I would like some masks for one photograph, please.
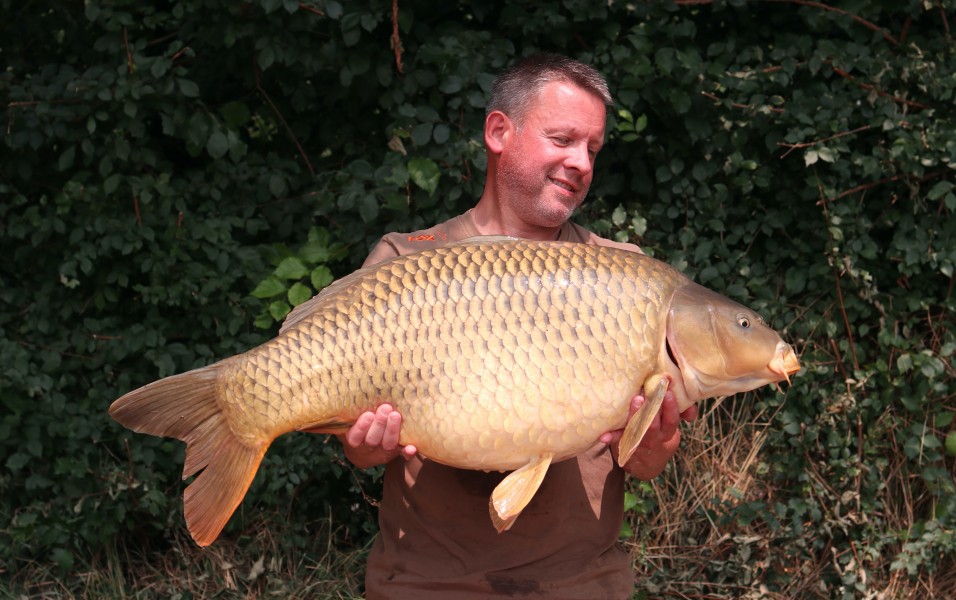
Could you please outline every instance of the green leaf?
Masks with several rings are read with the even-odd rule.
[[[376,197],[372,195],[364,195],[358,201],[358,205],[360,216],[364,222],[372,222],[377,218],[379,211],[378,201]]]
[[[268,309],[270,314],[275,321],[280,322],[286,317],[291,310],[289,303],[284,300],[278,300],[271,302]]]
[[[446,125],[441,123],[434,126],[433,139],[435,143],[440,144],[445,144],[448,140],[450,136],[450,128]]]
[[[260,329],[266,329],[270,327],[275,321],[270,314],[266,311],[257,316],[254,322],[254,326]]]
[[[461,77],[457,75],[448,75],[438,88],[445,94],[455,94],[461,91],[463,87],[463,81]]]
[[[927,194],[927,198],[934,201],[938,200],[948,193],[954,188],[954,184],[949,181],[939,181],[929,191]]]
[[[264,71],[268,69],[275,61],[275,52],[273,46],[270,44],[263,47],[259,52],[257,56],[257,63],[260,69]]]
[[[226,136],[221,131],[215,131],[210,136],[206,144],[206,148],[211,157],[215,159],[220,159],[228,153],[229,149],[229,143]]]
[[[273,297],[286,291],[286,285],[277,277],[271,274],[269,277],[259,283],[256,287],[250,294],[254,297],[264,299]]]
[[[412,140],[416,146],[422,146],[426,144],[431,140],[434,123],[421,123],[413,128],[411,134]]]
[[[158,57],[153,62],[150,68],[150,74],[155,78],[160,78],[167,73],[172,65],[171,61],[163,57]]]
[[[6,468],[14,472],[17,472],[30,462],[30,456],[22,452],[16,452],[9,456],[5,463]]]
[[[618,205],[612,213],[611,220],[614,225],[619,227],[623,225],[627,217],[627,213],[623,206]]]
[[[199,86],[195,82],[184,79],[178,79],[177,84],[182,95],[191,98],[199,97],[200,93]]]
[[[312,270],[310,277],[313,288],[317,291],[319,291],[333,282],[334,277],[330,269],[326,265],[321,265]]]
[[[408,161],[408,169],[410,177],[414,183],[431,195],[436,191],[440,177],[440,172],[436,163],[430,159],[424,158],[414,158]]]
[[[295,256],[291,256],[282,260],[276,268],[274,272],[275,276],[282,279],[290,279],[294,280],[302,278],[309,274],[309,270],[302,261],[301,259]]]
[[[900,373],[905,373],[909,371],[913,368],[913,362],[912,355],[908,354],[902,354],[897,358],[896,363],[897,368]]]
[[[235,101],[226,103],[219,108],[219,112],[226,124],[232,127],[243,125],[249,121],[250,117],[250,111],[248,105],[243,102]]]
[[[314,264],[326,262],[330,257],[329,249],[323,244],[316,242],[308,242],[300,248],[297,254],[305,263]]]
[[[68,572],[72,570],[75,561],[73,553],[68,550],[61,548],[55,548],[51,555],[61,572]]]
[[[337,20],[341,19],[343,13],[343,9],[342,5],[338,2],[334,0],[329,0],[331,1],[326,2],[326,14],[330,19]]]
[[[269,179],[269,190],[272,195],[277,198],[284,197],[288,191],[286,180],[283,176],[277,173],[273,173]]]
[[[113,174],[104,179],[104,194],[110,195],[114,193],[118,187],[123,177],[119,174]]]
[[[825,146],[820,146],[817,151],[819,159],[832,164],[835,160],[835,156],[833,150]]]
[[[627,512],[632,510],[638,505],[638,500],[636,496],[631,492],[626,491],[624,499],[624,511]]]
[[[301,283],[297,282],[289,289],[287,296],[290,304],[294,307],[310,299],[314,295],[311,289]]]
[[[58,162],[58,170],[64,171],[72,168],[75,159],[76,151],[76,145],[70,145],[60,156]]]

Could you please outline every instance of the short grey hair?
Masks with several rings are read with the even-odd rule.
[[[504,70],[493,83],[485,112],[486,118],[492,111],[501,111],[520,126],[534,99],[545,85],[552,82],[566,82],[574,84],[591,93],[602,100],[607,108],[613,106],[613,99],[609,91],[606,78],[594,68],[581,62],[562,55],[550,53],[536,53],[520,59]]]

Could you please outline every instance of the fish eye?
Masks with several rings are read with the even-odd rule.
[[[738,317],[738,325],[743,328],[748,329],[751,327],[751,320],[747,317],[742,315]]]

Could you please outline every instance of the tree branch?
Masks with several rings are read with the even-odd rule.
[[[890,34],[876,24],[846,10],[842,9],[812,0],[761,0],[765,2],[784,3],[789,3],[818,8],[822,10],[831,11],[849,17],[865,27],[881,34],[883,38],[894,45],[899,45],[899,42]],[[675,5],[697,5],[712,4],[714,0],[675,0]]]
[[[794,150],[806,148],[820,144],[871,129],[873,125],[865,125],[852,130],[841,132],[831,136],[810,142],[806,142],[793,144],[778,142],[778,145],[789,149],[780,158],[784,158]]]
[[[881,34],[884,39],[894,45],[899,45],[899,42],[890,34],[876,24],[850,12],[836,7],[812,0],[762,0],[766,2],[783,3],[789,3],[807,6],[837,13],[849,17],[858,23],[871,30]]]
[[[821,199],[817,201],[817,205],[822,205],[839,200],[850,195],[896,181],[914,179],[920,183],[946,175],[946,171],[941,170],[930,173],[918,178],[913,178],[908,174],[902,173],[876,181],[859,185],[844,191],[831,198],[824,198],[821,193]]]
[[[870,91],[874,91],[880,96],[889,98],[895,102],[915,108],[922,109],[930,108],[929,106],[918,102],[904,99],[884,91],[871,84],[859,82],[851,75],[845,71],[835,66],[832,66],[833,71],[849,81],[854,83],[861,88]]]
[[[128,74],[133,74],[135,70],[135,66],[132,54],[130,49],[128,37],[128,28],[124,27],[123,30],[123,39],[126,55]]]
[[[325,13],[321,10],[315,7],[307,5],[303,2],[299,2],[298,8],[310,12],[319,16],[325,16]]]
[[[732,107],[738,109],[755,111],[759,109],[754,106],[746,104],[738,103],[732,103]],[[714,94],[709,92],[701,92],[701,95],[719,104],[722,100]],[[775,113],[781,114],[785,112],[785,110],[780,108],[774,108],[769,106],[765,109]]]
[[[261,85],[261,72],[256,64],[253,65],[254,70],[257,90],[271,107],[274,113],[285,129],[287,134],[296,147],[308,170],[313,177],[315,176],[315,171],[304,149],[279,110],[269,95]]]
[[[392,0],[392,29],[391,42],[395,56],[396,66],[397,70],[400,75],[403,74],[402,53],[402,45],[399,32],[398,16],[399,16],[398,0]]]

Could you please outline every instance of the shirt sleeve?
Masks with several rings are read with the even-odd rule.
[[[375,246],[364,261],[362,266],[365,267],[377,264],[383,261],[400,255],[400,252],[389,239],[385,235]]]

